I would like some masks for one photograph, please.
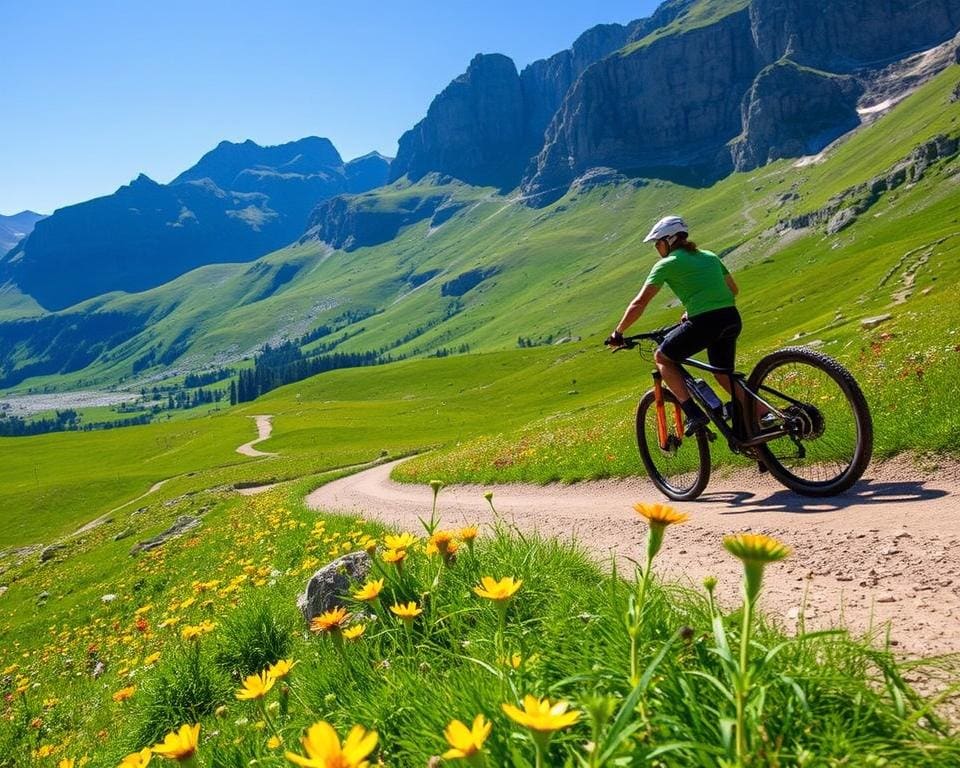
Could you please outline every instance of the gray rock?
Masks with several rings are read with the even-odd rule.
[[[884,315],[868,318],[861,319],[861,327],[865,329],[871,329],[876,327],[887,321],[891,320],[893,316],[890,314],[884,314]]]
[[[344,604],[342,599],[356,582],[361,582],[367,578],[372,566],[371,558],[364,550],[342,556],[317,571],[308,582],[304,591],[298,598],[297,605],[308,624],[314,617]]]
[[[42,549],[40,555],[40,562],[46,562],[52,559],[58,551],[64,550],[67,548],[65,544],[59,543],[55,543],[47,546]]]
[[[113,540],[115,541],[119,541],[129,537],[134,534],[134,528],[129,527],[120,531],[114,535]]]
[[[831,217],[826,226],[826,231],[830,236],[838,233],[855,222],[857,218],[857,212],[852,208],[843,208]]]
[[[201,525],[201,521],[199,518],[187,515],[181,515],[175,521],[172,526],[165,531],[150,539],[138,543],[131,549],[131,555],[135,555],[142,552],[154,549],[161,546],[171,539],[178,537],[191,530],[195,529]]]
[[[760,72],[743,101],[742,114],[743,134],[731,147],[735,169],[750,170],[781,158],[815,154],[830,142],[858,125],[857,101],[864,88],[852,77],[838,76],[801,67],[789,59],[783,59]]]

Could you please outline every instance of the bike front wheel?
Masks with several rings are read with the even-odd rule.
[[[680,411],[679,404],[674,395],[664,388],[663,397],[667,418],[667,448],[661,446],[658,430],[655,395],[652,390],[646,393],[638,405],[636,416],[636,430],[639,453],[650,479],[659,490],[670,499],[678,501],[690,501],[698,498],[708,484],[711,464],[708,439],[704,429],[691,437],[684,437],[682,430],[682,419],[678,418]]]
[[[765,429],[787,429],[790,433],[758,447],[758,454],[773,476],[789,488],[803,495],[830,496],[846,490],[862,476],[872,456],[873,430],[869,407],[862,391],[852,375],[834,359],[808,348],[794,347],[780,350],[765,357],[756,365],[747,383],[748,387],[783,416],[763,414],[765,407],[752,398],[747,420],[749,431],[754,435],[762,435]]]

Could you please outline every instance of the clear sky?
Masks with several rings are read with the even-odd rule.
[[[568,47],[579,34],[597,23],[624,22],[651,14],[657,0],[627,0],[529,2],[525,0],[442,1],[340,0],[134,0],[46,1],[0,0],[0,213],[9,214],[28,208],[41,212],[109,193],[141,173],[166,183],[223,139],[275,144],[311,135],[328,136],[346,160],[373,150],[394,156],[398,137],[424,115],[432,97],[463,70],[476,52],[499,52],[511,56],[519,67]]]

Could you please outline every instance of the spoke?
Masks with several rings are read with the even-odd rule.
[[[759,388],[770,398],[770,404],[789,417],[799,418],[812,425],[798,442],[793,437],[783,437],[769,443],[768,448],[776,460],[792,474],[803,480],[822,483],[828,482],[845,472],[854,460],[858,438],[858,425],[854,407],[837,381],[820,368],[799,361],[785,363],[770,371]]]

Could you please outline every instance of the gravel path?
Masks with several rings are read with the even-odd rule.
[[[719,577],[718,596],[729,606],[739,601],[740,565],[720,547],[723,535],[744,530],[771,534],[792,546],[795,554],[785,562],[769,566],[762,603],[768,615],[778,618],[788,629],[795,626],[806,589],[808,629],[844,625],[856,632],[884,633],[889,623],[892,642],[909,654],[928,655],[960,651],[960,479],[955,466],[925,478],[913,467],[897,461],[871,466],[862,482],[845,495],[831,499],[808,499],[789,492],[768,477],[750,473],[715,480],[698,502],[675,505],[692,516],[688,523],[671,527],[656,566],[658,574],[698,587],[707,574]],[[646,525],[632,509],[633,502],[663,500],[643,477],[627,480],[546,486],[507,485],[493,488],[497,513],[521,529],[575,539],[600,558],[615,558],[620,566],[631,567],[630,559],[643,559]],[[391,462],[333,482],[309,494],[307,504],[313,509],[357,513],[420,533],[419,516],[429,516],[432,493],[428,486],[396,484],[388,477],[395,464]],[[454,486],[441,490],[438,504],[446,526],[492,522],[493,516],[483,496],[484,486]]]
[[[272,428],[271,415],[257,415],[250,418],[255,418],[258,435],[256,439],[237,447],[236,452],[246,456],[255,457],[274,456],[278,454],[259,451],[252,446],[267,439],[271,436]]]

